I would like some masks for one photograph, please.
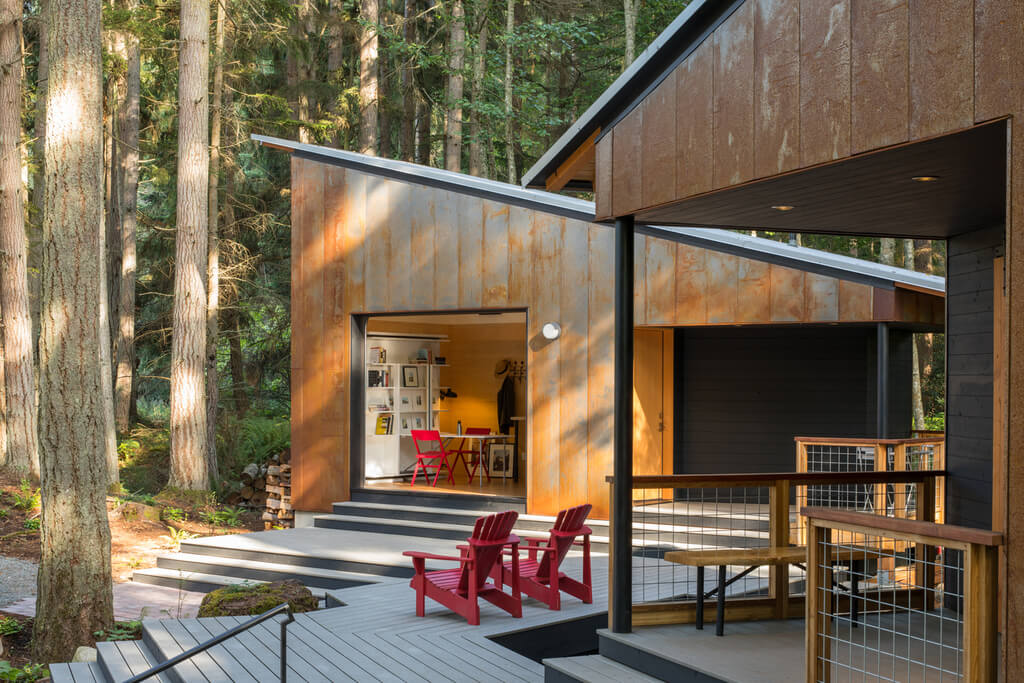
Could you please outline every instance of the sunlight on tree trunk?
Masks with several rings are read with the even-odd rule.
[[[922,392],[922,377],[919,359],[919,350],[915,339],[923,335],[917,334],[912,334],[912,411],[915,429],[926,429]],[[914,243],[913,239],[906,239],[902,241],[903,249],[904,267],[910,270],[915,270]]]
[[[38,477],[40,470],[38,449],[36,396],[33,357],[33,336],[28,294],[27,262],[20,143],[21,134],[22,38],[22,3],[3,0],[0,9],[0,63],[6,65],[0,72],[0,309],[3,313],[3,339],[7,409],[7,440],[6,465],[16,473]]]
[[[413,56],[408,54],[403,57],[401,69],[401,79],[403,114],[402,118],[400,139],[402,160],[412,162],[415,158],[416,95],[413,66]],[[417,43],[416,4],[415,0],[404,0],[403,25],[403,38],[407,46]]]
[[[106,436],[102,376],[110,371],[98,364],[100,337],[96,316],[102,292],[97,284],[102,276],[99,230],[103,230],[101,22],[102,4],[97,0],[50,0],[45,17],[50,51],[45,150],[46,179],[43,223],[42,296],[40,355],[41,556],[33,640],[33,657],[37,662],[67,661],[80,644],[91,642],[95,631],[113,624],[109,530],[106,506]]]
[[[207,417],[205,395],[207,308],[206,283],[209,173],[207,81],[209,74],[209,4],[202,0],[184,0],[181,4],[181,39],[179,75],[179,130],[176,256],[175,260],[170,408],[171,430],[171,463],[169,485],[192,490],[206,489],[210,486],[207,444]]]
[[[634,61],[635,57],[636,26],[637,20],[638,0],[623,0],[625,35],[624,64],[624,68],[628,67]]]
[[[379,77],[378,46],[379,41],[377,27],[379,20],[379,7],[378,0],[361,0],[360,15],[365,23],[362,28],[360,40],[360,71],[359,94],[360,110],[359,149],[360,153],[373,155],[377,153],[379,131],[378,114],[378,81]]]
[[[505,119],[505,138],[507,162],[507,182],[515,184],[518,179],[515,157],[515,147],[513,135],[513,92],[512,77],[513,73],[512,48],[515,31],[515,0],[507,0],[506,15],[505,49],[504,97]]]
[[[482,122],[484,106],[483,95],[484,80],[486,73],[486,59],[488,35],[487,14],[490,3],[485,1],[479,9],[476,21],[477,43],[473,53],[473,71],[471,89],[473,108],[469,126],[470,140],[469,163],[469,174],[480,177],[488,177],[485,166],[483,130]]]
[[[122,152],[119,156],[120,165],[119,199],[121,259],[117,335],[115,345],[115,367],[114,408],[116,429],[122,433],[127,433],[130,427],[135,351],[135,314],[137,202],[139,171],[139,121],[141,77],[140,50],[138,37],[128,32],[125,37],[126,72],[124,97],[116,124]],[[137,8],[137,0],[129,0],[128,9]]]
[[[464,79],[463,75],[465,48],[465,14],[462,0],[452,0],[452,21],[450,30],[449,49],[451,54],[449,62],[449,82],[447,98],[447,111],[445,137],[445,167],[450,171],[461,172],[462,154],[462,104]]]

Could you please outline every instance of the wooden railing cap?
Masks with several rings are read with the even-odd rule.
[[[945,437],[938,435],[895,439],[846,438],[794,436],[794,441],[798,443],[844,445],[869,447],[877,445],[923,444],[945,442]]]
[[[820,520],[855,525],[904,534],[914,534],[963,543],[987,546],[999,546],[1003,544],[1003,534],[994,531],[916,520],[887,517],[869,513],[822,507],[813,507],[803,506],[800,513],[810,520]]]
[[[933,478],[946,476],[946,470],[904,470],[900,471],[834,472],[797,472],[706,474],[664,475],[633,475],[632,480],[633,488],[701,488],[763,486],[769,486],[779,481],[788,481],[792,486],[841,484],[908,483],[923,482]],[[607,475],[606,482],[614,483],[614,475]]]

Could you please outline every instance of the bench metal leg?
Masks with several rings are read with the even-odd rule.
[[[696,622],[696,629],[703,630],[704,610],[704,566],[696,566],[697,576],[697,582],[696,591],[697,595],[695,624]]]
[[[726,587],[726,566],[720,564],[718,574],[717,616],[716,633],[717,636],[724,636],[725,599]]]

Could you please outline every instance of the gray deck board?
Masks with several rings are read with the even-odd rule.
[[[202,678],[196,680],[205,680],[214,683],[230,680],[228,673],[222,669],[210,651],[206,651],[197,654],[191,658],[198,669]],[[186,625],[189,620],[164,620],[160,623],[166,631],[175,641],[179,652],[187,651],[200,643],[188,630]]]
[[[147,619],[143,621],[144,635],[144,643],[147,637],[153,642],[154,646],[149,649],[163,662],[185,651],[178,646],[177,642],[164,626],[164,622],[170,620]],[[173,667],[174,678],[187,681],[201,681],[206,680],[194,660],[187,660]]]
[[[258,680],[269,680],[278,676],[280,671],[269,667],[253,652],[246,646],[246,641],[236,637],[225,641],[224,645],[238,661],[247,662],[251,674]],[[206,628],[222,632],[230,629],[245,621],[240,617],[220,617],[207,620],[198,620],[204,622],[210,621]],[[256,649],[263,650],[263,645],[259,644]]]

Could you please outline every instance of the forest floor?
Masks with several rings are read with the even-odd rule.
[[[178,492],[164,492],[141,503],[117,497],[108,497],[108,520],[110,525],[112,577],[115,584],[131,581],[132,573],[137,569],[156,567],[157,556],[177,550],[180,541],[191,537],[231,534],[263,530],[263,524],[258,514],[225,509],[212,502],[212,497]],[[39,504],[38,489],[29,483],[0,472],[0,562],[12,557],[12,564],[19,561],[37,564],[40,560]],[[3,638],[5,649],[10,650],[0,656],[0,660],[9,660],[14,667],[27,663],[30,645],[31,617],[4,611],[4,607],[34,595],[34,581],[29,577],[21,582],[21,589],[0,591],[0,620],[13,619],[23,624],[21,632]],[[159,521],[145,517],[155,514]],[[230,525],[217,523],[224,519]]]

